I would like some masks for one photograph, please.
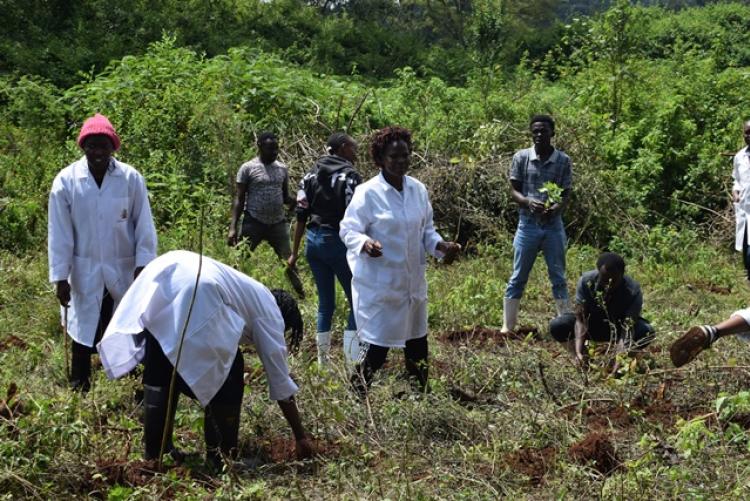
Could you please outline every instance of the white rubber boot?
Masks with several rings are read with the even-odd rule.
[[[324,367],[328,365],[329,361],[329,357],[331,341],[331,332],[330,331],[326,332],[318,332],[316,339],[317,346],[318,362],[319,366]]]
[[[504,303],[503,318],[503,325],[501,331],[503,333],[514,331],[516,327],[520,303],[520,298],[504,298],[503,305]]]
[[[555,299],[557,314],[559,316],[563,314],[571,312],[569,298],[563,299]]]
[[[358,361],[360,350],[359,337],[358,339],[357,331],[353,330],[345,330],[343,337],[343,349],[345,361],[347,365],[352,366]]]

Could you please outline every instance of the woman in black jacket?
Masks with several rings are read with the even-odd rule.
[[[335,309],[335,278],[339,280],[349,302],[350,310],[343,341],[345,358],[350,364],[359,357],[359,345],[351,301],[351,272],[347,264],[346,249],[339,236],[339,223],[357,185],[361,182],[361,178],[352,165],[356,162],[357,143],[347,134],[339,132],[331,135],[326,144],[327,155],[322,156],[301,181],[297,199],[297,223],[293,240],[293,250],[287,264],[293,269],[296,265],[301,239],[307,225],[307,232],[305,256],[310,266],[317,288],[319,300],[317,320],[317,338],[318,364],[323,365],[327,364],[330,350],[332,317]]]

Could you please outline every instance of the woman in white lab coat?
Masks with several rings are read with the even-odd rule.
[[[422,183],[407,175],[411,152],[411,133],[402,127],[387,127],[377,132],[372,140],[371,153],[374,162],[381,170],[380,174],[357,188],[340,224],[340,235],[348,249],[347,256],[352,273],[352,293],[359,338],[362,348],[352,383],[361,395],[369,387],[373,374],[384,364],[389,348],[401,348],[405,349],[406,369],[409,375],[417,380],[421,391],[426,389],[428,370],[426,253],[442,259],[447,263],[451,262],[460,250],[460,244],[443,241],[434,228],[432,210],[427,191]]]
[[[49,197],[48,216],[48,252],[50,281],[56,285],[56,294],[61,306],[67,310],[63,315],[68,334],[73,339],[70,381],[72,388],[88,391],[91,366],[90,357],[108,322],[113,310],[139,271],[156,256],[157,239],[144,179],[134,168],[113,158],[112,154],[119,149],[120,140],[108,118],[97,114],[85,121],[77,140],[86,155],[61,171],[54,179]]]

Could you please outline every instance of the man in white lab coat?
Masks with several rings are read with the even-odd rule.
[[[177,396],[181,393],[198,400],[205,409],[204,432],[209,463],[220,468],[222,456],[233,456],[237,451],[240,413],[243,394],[243,356],[238,347],[240,343],[253,344],[264,366],[271,399],[277,401],[295,436],[298,456],[309,456],[311,450],[294,401],[298,388],[289,375],[284,332],[292,328],[292,343],[298,343],[302,335],[302,320],[294,298],[282,291],[270,291],[257,281],[218,261],[187,251],[171,251],[153,260],[142,272],[122,299],[98,347],[104,370],[109,378],[118,378],[127,373],[142,360],[144,364],[144,438],[146,459],[156,459],[160,453],[162,437],[166,426],[170,444]],[[172,415],[168,415],[171,374],[177,364],[176,384],[171,407]]]
[[[732,193],[736,219],[735,249],[742,252],[744,265],[747,279],[750,280],[750,246],[748,243],[748,217],[750,214],[750,120],[743,122],[743,137],[747,146],[738,151],[733,159],[733,171],[732,175],[733,181]]]
[[[91,356],[118,302],[143,267],[156,257],[157,239],[144,179],[134,168],[113,158],[112,154],[120,148],[120,140],[109,120],[98,113],[84,122],[77,141],[85,155],[61,171],[54,179],[49,197],[48,216],[48,241],[49,279],[55,284],[57,297],[62,307],[66,309],[67,331],[73,341],[70,382],[73,389],[87,391],[90,386]]]

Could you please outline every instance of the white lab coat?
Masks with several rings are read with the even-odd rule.
[[[49,280],[55,282],[67,279],[72,287],[67,329],[70,335],[76,342],[88,346],[93,346],[105,286],[116,305],[132,282],[135,268],[147,264],[156,257],[157,239],[144,179],[135,169],[113,158],[105,175],[100,190],[91,174],[85,156],[61,171],[54,179],[49,197],[48,216],[48,240]]]
[[[750,214],[750,154],[747,148],[743,148],[734,156],[732,177],[733,179],[733,192],[739,191],[739,202],[734,204],[736,221],[735,250],[742,251],[743,242]]]
[[[267,376],[271,400],[284,400],[295,394],[299,389],[289,375],[286,344],[284,338],[284,322],[274,297],[268,289],[260,283],[228,266],[205,256],[202,260],[200,279],[184,339],[178,372],[203,406],[207,405],[225,382],[235,358],[239,343],[253,343],[262,362]],[[176,363],[181,335],[187,319],[198,271],[199,255],[188,251],[171,251],[157,258],[145,268],[122,299],[98,347],[104,371],[110,379],[118,378],[130,372],[145,356],[144,330],[148,330],[157,341],[172,364]]]
[[[442,257],[436,246],[442,239],[433,226],[433,213],[425,185],[413,178],[405,175],[402,192],[387,183],[382,173],[358,186],[340,224],[340,236],[347,248],[347,259],[352,272],[352,297],[360,341],[380,346],[403,348],[407,340],[423,337],[427,332],[427,302],[426,253]],[[370,238],[382,243],[382,256],[374,258],[361,251],[364,244]]]

